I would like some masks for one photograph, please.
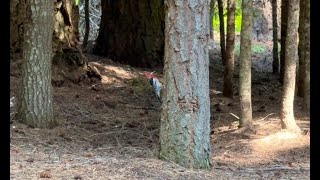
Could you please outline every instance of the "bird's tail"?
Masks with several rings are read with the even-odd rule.
[[[160,97],[160,96],[157,95],[157,98],[160,103],[162,103],[162,101]]]

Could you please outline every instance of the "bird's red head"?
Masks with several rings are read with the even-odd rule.
[[[155,78],[155,77],[152,73],[146,72],[144,72],[144,76],[149,79],[151,78]]]

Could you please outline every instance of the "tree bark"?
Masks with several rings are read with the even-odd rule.
[[[218,0],[218,11],[220,24],[219,28],[220,26],[220,40],[221,54],[223,65],[225,65],[226,57],[225,53],[226,49],[225,40],[225,32],[224,23],[223,6],[223,0]]]
[[[11,54],[16,53],[21,53],[23,44],[24,24],[26,14],[25,1],[19,0],[10,0],[10,52]]]
[[[214,14],[214,6],[215,0],[210,0],[210,24],[209,22],[210,28],[210,36],[213,41],[214,39],[214,30],[213,26]]]
[[[209,56],[207,44],[209,40],[209,0],[200,1],[192,0],[174,0],[172,1],[166,1],[165,5],[166,13],[165,21],[166,25],[165,34],[165,68],[164,79],[166,86],[164,93],[161,118],[160,137],[160,158],[175,162],[185,167],[194,168],[211,168],[211,146],[209,137],[210,135],[210,109],[209,86]]]
[[[74,0],[55,0],[54,3],[55,7],[54,12],[54,22],[53,49],[54,53],[58,51],[61,52],[63,48],[77,48],[79,43],[79,32],[78,28],[79,16],[79,12],[77,4],[76,6]]]
[[[304,97],[304,87],[305,83],[304,82],[306,70],[305,55],[305,0],[300,0],[300,4],[299,21],[299,26],[298,30],[299,34],[298,55],[299,61],[297,84],[297,95],[300,97]]]
[[[24,31],[23,54],[21,85],[19,93],[18,108],[18,120],[32,127],[46,128],[50,128],[56,125],[57,123],[53,118],[52,96],[51,75],[52,42],[53,18],[53,1],[46,1],[26,0],[26,18],[24,24]]]
[[[252,0],[242,0],[242,23],[241,28],[240,51],[240,59],[239,82],[239,86],[240,92],[239,90],[240,100],[240,111],[241,109],[240,122],[239,127],[250,127],[252,124],[252,112],[251,89],[251,49],[252,27]]]
[[[102,1],[102,10],[101,23],[99,33],[94,50],[94,53],[106,56],[116,61],[138,67],[150,67],[163,66],[164,35],[164,17],[163,0],[158,0],[152,1],[148,0],[132,1],[128,2],[127,0],[111,0],[109,1]]]
[[[273,74],[279,74],[279,62],[278,45],[278,24],[277,17],[278,19],[277,10],[277,0],[272,0],[272,16],[273,22],[272,20],[273,28],[273,65],[272,63],[273,70]]]
[[[304,43],[305,52],[304,56],[305,62],[306,68],[305,66],[304,83],[304,105],[303,107],[307,112],[310,111],[310,0],[306,0],[305,3],[305,27],[304,25],[305,31],[305,38],[304,36],[305,45]]]
[[[235,0],[228,0],[227,3],[227,23],[226,52],[226,57],[224,73],[224,78],[223,95],[230,98],[233,98],[233,83],[234,63],[234,56],[235,36]]]
[[[85,58],[82,53],[80,46],[78,25],[79,21],[79,10],[74,0],[55,0],[54,7],[55,5],[54,14],[54,22],[53,45],[53,53],[54,53],[52,62],[54,66],[53,65],[52,72],[52,81],[56,84],[55,82],[68,80],[74,83],[78,83],[83,76],[87,70],[87,63]]]
[[[288,14],[288,0],[281,0],[281,42],[280,59],[280,79],[279,79],[281,84],[283,84],[284,73],[285,63],[285,59],[286,53],[285,55],[286,41],[287,28]]]
[[[287,129],[294,132],[301,132],[300,128],[296,124],[294,116],[294,98],[296,71],[296,66],[298,55],[297,51],[298,49],[298,43],[297,43],[299,19],[299,0],[290,0],[288,8],[288,22],[287,31],[286,42],[285,53],[285,64],[282,94],[281,103],[281,111],[280,115],[281,119],[281,124],[283,129]]]
[[[79,12],[74,0],[54,0],[54,23],[53,48],[53,52],[62,51],[61,49],[67,47],[77,47],[79,40],[78,21],[79,23]],[[11,0],[10,7],[10,31],[13,33],[10,33],[10,42],[11,52],[15,53],[21,51],[23,42],[24,27],[24,23],[26,18],[26,12],[25,1],[17,0]]]
[[[84,4],[86,5],[84,6],[85,12],[85,32],[83,40],[83,48],[86,49],[89,35],[90,30],[89,11],[89,0],[85,0]]]

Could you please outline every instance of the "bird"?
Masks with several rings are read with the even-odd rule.
[[[150,72],[144,72],[144,76],[148,79],[151,86],[152,86],[153,92],[159,102],[162,103],[160,95],[160,93],[162,85],[156,76],[154,76],[154,72],[148,73]]]

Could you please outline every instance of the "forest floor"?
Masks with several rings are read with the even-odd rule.
[[[142,74],[146,69],[141,69],[115,63],[105,58],[91,55],[87,55],[89,61],[99,69],[103,77],[101,82],[93,82],[85,81],[80,84],[75,84],[66,82],[59,87],[54,87],[54,116],[61,123],[58,127],[48,130],[27,127],[17,122],[14,116],[15,106],[11,110],[12,115],[10,130],[11,137],[10,148],[10,179],[38,179],[47,177],[53,179],[86,179],[102,180],[113,179],[117,180],[134,179],[233,179],[310,179],[310,152],[309,115],[301,110],[301,98],[295,97],[295,114],[296,120],[302,131],[301,135],[292,134],[281,130],[279,115],[281,90],[278,80],[271,72],[272,57],[271,42],[254,42],[255,47],[264,46],[266,49],[256,48],[253,55],[252,88],[253,114],[255,131],[250,133],[238,131],[239,102],[238,81],[239,58],[236,54],[234,82],[235,98],[231,99],[223,97],[221,93],[223,82],[223,68],[217,46],[210,54],[210,71],[211,123],[212,161],[213,165],[211,170],[197,170],[187,169],[173,163],[157,159],[159,148],[159,132],[160,104],[151,96],[151,90],[147,81]],[[11,97],[17,96],[18,78],[13,71],[11,78]],[[157,70],[156,75],[162,80],[161,70]]]

